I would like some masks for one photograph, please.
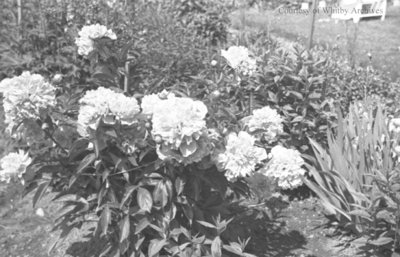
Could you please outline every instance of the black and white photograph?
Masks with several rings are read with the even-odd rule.
[[[400,257],[400,0],[0,0],[0,257]]]

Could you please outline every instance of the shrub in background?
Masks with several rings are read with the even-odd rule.
[[[197,35],[204,37],[210,44],[215,45],[223,43],[226,43],[227,39],[229,22],[228,13],[229,9],[227,7],[226,3],[220,1],[198,0],[175,0],[177,7],[174,7],[178,10],[178,14],[184,25],[188,26],[196,31]]]

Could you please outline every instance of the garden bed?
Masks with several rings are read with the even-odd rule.
[[[258,257],[324,257],[328,256],[337,257],[358,257],[366,256],[348,244],[348,237],[343,237],[324,215],[324,211],[317,198],[310,197],[302,200],[295,199],[289,202],[278,201],[275,207],[280,210],[271,221],[248,219],[244,219],[241,228],[254,227],[255,222],[263,229],[251,231],[252,239],[249,246]],[[45,257],[58,232],[51,232],[54,218],[60,206],[50,202],[52,195],[45,196],[35,210],[31,205],[32,194],[22,200],[14,199],[14,205],[2,198],[3,203],[0,207],[2,214],[0,225],[0,256],[9,257]],[[49,255],[55,257],[84,257],[96,250],[96,244],[85,239],[85,234],[90,232],[90,225],[79,231],[75,231],[56,249]],[[43,209],[45,215],[41,217],[34,213],[39,208]]]

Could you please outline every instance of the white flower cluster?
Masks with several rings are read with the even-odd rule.
[[[231,67],[239,72],[244,75],[248,75],[250,76],[256,71],[257,67],[256,60],[250,56],[250,52],[249,51],[246,47],[242,46],[232,46],[227,50],[221,50],[221,56],[223,56]]]
[[[94,50],[94,39],[98,39],[100,38],[107,37],[113,40],[116,40],[117,38],[116,34],[110,29],[109,30],[104,26],[99,24],[96,24],[92,25],[84,26],[79,33],[78,32],[79,36],[80,37],[76,38],[75,42],[78,47],[78,54],[87,56],[90,52]]]
[[[389,132],[393,132],[397,134],[400,133],[400,118],[392,118],[389,122],[389,128],[388,126]]]
[[[198,161],[208,153],[204,148],[207,144],[204,139],[204,135],[206,135],[206,126],[205,117],[207,113],[207,108],[203,102],[194,100],[189,98],[177,97],[174,94],[165,92],[146,96],[142,100],[142,113],[151,115],[152,125],[152,133],[155,138],[160,138],[162,143],[158,149],[159,158],[163,159],[171,157],[181,162],[188,163]],[[176,154],[173,154],[175,150]],[[181,156],[184,158],[179,158]]]
[[[247,125],[250,132],[254,132],[259,130],[263,131],[263,135],[265,139],[269,142],[275,140],[277,135],[283,132],[283,124],[282,126],[283,119],[276,110],[270,108],[267,106],[260,109],[254,110],[252,115],[246,118],[245,119],[245,125]]]
[[[205,117],[207,113],[207,108],[203,102],[193,100],[189,98],[180,97],[176,97],[172,94],[169,94],[166,99],[162,99],[157,95],[152,95],[144,97],[141,105],[143,113],[148,114],[152,114],[152,134],[161,136],[162,140],[177,147],[179,147],[185,137],[190,137],[198,138],[206,127]]]
[[[283,147],[279,145],[273,147],[270,154],[271,159],[266,166],[260,172],[266,176],[276,180],[279,187],[283,189],[293,189],[298,187],[302,185],[305,172],[306,172],[302,167],[305,163],[300,154],[297,150],[289,149]]]
[[[24,153],[23,151],[19,151],[18,153],[10,153],[2,158],[0,161],[0,181],[9,183],[12,178],[18,177],[24,185],[24,181],[22,180],[22,176],[25,172],[27,167],[31,164],[32,160],[28,155],[28,153]]]
[[[5,114],[5,121],[8,125],[8,130],[11,131],[14,126],[21,123],[26,119],[35,119],[39,118],[41,113],[51,107],[55,106],[56,102],[55,91],[56,89],[51,84],[47,83],[41,75],[37,74],[32,74],[29,72],[24,72],[19,76],[5,79],[0,82],[0,91],[3,95],[4,99],[3,102]]]
[[[99,87],[99,89],[87,91],[83,98],[79,101],[81,105],[78,117],[78,133],[84,137],[88,136],[87,128],[96,129],[96,124],[99,118],[104,117],[103,121],[107,123],[108,118],[113,121],[115,119],[120,121],[124,125],[129,125],[135,123],[135,115],[139,113],[140,109],[136,99],[133,97],[128,97],[121,93],[118,93],[110,89]]]
[[[233,133],[228,136],[225,152],[219,154],[217,158],[218,166],[222,169],[226,170],[226,176],[230,181],[239,177],[244,177],[250,175],[255,169],[256,165],[260,163],[268,157],[265,149],[255,146],[254,147],[255,138],[246,132],[240,130],[239,134]]]

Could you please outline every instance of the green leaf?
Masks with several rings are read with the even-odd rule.
[[[293,96],[299,100],[303,100],[303,95],[301,93],[294,91],[288,91],[288,93],[292,96]]]
[[[217,236],[213,241],[211,245],[211,247],[212,257],[220,257],[222,256],[221,245],[222,244],[221,240],[219,236]]]
[[[182,204],[182,208],[184,213],[190,224],[192,224],[194,215],[192,207],[188,204]]]
[[[73,143],[69,151],[69,160],[72,161],[78,156],[86,150],[87,150],[89,144],[89,140],[85,138],[80,138]]]
[[[50,183],[50,181],[43,181],[38,187],[33,198],[33,207],[35,208],[36,205],[38,201],[42,198],[48,187]]]
[[[179,148],[179,149],[183,157],[187,157],[191,155],[196,152],[197,148],[197,144],[194,140],[189,143],[190,144],[182,143]]]
[[[304,117],[302,116],[298,116],[291,120],[292,123],[295,123],[303,121]]]
[[[382,246],[393,242],[393,238],[387,237],[381,237],[375,240],[372,240],[368,241],[368,244],[371,244],[377,246]]]
[[[162,209],[163,208],[167,205],[169,196],[168,197],[168,192],[165,184],[164,181],[158,181],[153,192],[153,197],[155,206],[156,205],[161,205]]]
[[[71,177],[69,184],[69,187],[71,187],[75,182],[79,175],[96,160],[96,156],[94,153],[90,153],[92,154],[87,155],[80,163],[75,174]]]
[[[353,215],[361,217],[367,219],[367,220],[372,221],[372,219],[370,215],[367,211],[359,209],[358,210],[354,210],[349,212],[348,214],[351,215]]]
[[[150,212],[153,204],[153,201],[150,193],[147,189],[143,188],[139,188],[138,190],[137,197],[138,204],[140,208],[144,211]]]
[[[140,238],[136,241],[135,246],[136,251],[138,251],[140,247],[145,239],[145,237],[142,237]]]
[[[162,240],[156,239],[152,239],[150,243],[148,253],[148,257],[152,257],[157,255],[164,246],[168,244],[166,241],[166,239],[160,239]]]
[[[148,218],[146,217],[142,217],[144,218],[140,219],[138,223],[135,227],[135,234],[138,234],[139,233],[151,224]]]
[[[126,215],[122,223],[121,221],[120,230],[121,231],[120,238],[120,243],[121,243],[128,238],[130,231],[130,220],[129,215]]]
[[[243,252],[240,245],[239,244],[235,242],[231,242],[230,245],[224,245],[223,248],[228,251],[238,255],[240,255],[238,256],[242,255]]]
[[[139,186],[135,185],[133,187],[133,185],[128,187],[127,186],[126,191],[123,198],[122,199],[120,204],[120,208],[122,208],[125,203],[132,194]]]
[[[214,225],[210,223],[203,221],[197,221],[198,223],[206,227],[216,229],[218,228]]]
[[[178,177],[175,181],[175,188],[178,196],[179,195],[183,192],[183,191],[185,184],[185,182],[181,179],[183,178]]]
[[[111,212],[108,206],[109,205],[106,205],[103,210],[100,218],[99,223],[102,233],[102,235],[106,235],[108,230],[108,227],[110,223],[111,219]]]

